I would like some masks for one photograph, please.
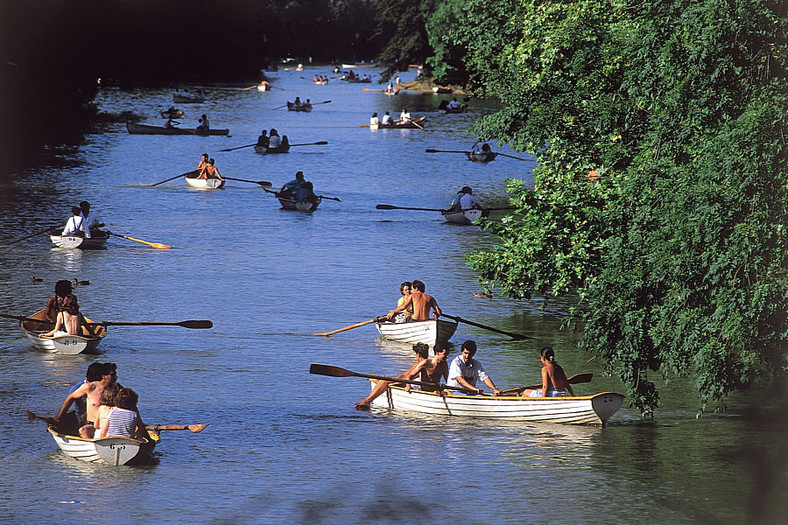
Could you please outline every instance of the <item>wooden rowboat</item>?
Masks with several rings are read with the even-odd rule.
[[[467,210],[445,210],[441,212],[447,222],[450,223],[464,225],[471,225],[476,220],[480,218],[489,216],[490,210],[474,209],[469,209]]]
[[[469,161],[484,162],[482,163],[493,161],[497,157],[498,153],[490,151],[491,152],[474,153],[470,152],[466,152]]]
[[[607,422],[621,407],[624,396],[616,393],[599,393],[588,396],[566,397],[534,398],[514,396],[480,396],[449,393],[448,391],[438,392],[428,392],[417,390],[406,392],[403,387],[389,386],[385,394],[378,397],[373,401],[373,405],[391,410],[401,410],[440,415],[513,420],[536,422],[604,426]],[[377,380],[371,380],[373,389]]]
[[[153,451],[160,440],[159,434],[149,429],[147,439],[139,440],[126,437],[110,436],[100,439],[89,439],[78,436],[68,435],[57,431],[52,425],[48,425],[47,430],[54,439],[60,450],[70,457],[88,462],[105,464],[116,466],[139,463],[143,463],[150,460]]]
[[[273,148],[261,146],[255,146],[254,149],[255,152],[261,154],[271,154],[288,153],[290,149],[290,144],[280,146],[279,148]]]
[[[45,308],[28,317],[32,319],[40,319],[42,322],[30,321],[21,321],[20,326],[33,347],[38,350],[53,351],[58,353],[71,355],[95,353],[98,345],[105,336],[107,331],[106,327],[99,325],[93,325],[93,335],[83,326],[80,335],[61,335],[45,338],[40,337],[41,333],[53,329],[53,323],[45,320]],[[85,316],[86,323],[94,322]]]
[[[283,209],[306,212],[310,212],[316,210],[322,201],[322,197],[316,196],[314,200],[296,200],[294,199],[281,197],[277,193],[277,197]]]
[[[192,128],[179,128],[175,127],[169,128],[165,128],[161,126],[155,126],[139,124],[128,122],[127,129],[130,134],[157,135],[196,135],[200,136],[217,135],[229,135],[229,129],[216,129],[212,128],[207,130]]]
[[[202,95],[194,95],[179,93],[174,93],[173,96],[173,102],[178,103],[202,103],[205,101],[205,97]]]
[[[287,102],[288,111],[311,112],[312,110],[312,103],[304,103],[297,105],[291,102]]]
[[[440,107],[438,108],[440,112],[447,114],[455,114],[464,113],[467,108],[467,104],[463,104],[458,107],[454,108],[449,108],[448,106],[444,107]]]
[[[406,122],[397,122],[392,119],[388,125],[379,124],[379,129],[419,129],[423,128],[423,124],[426,120],[426,116],[422,116],[410,120]]]
[[[378,330],[383,338],[406,343],[423,343],[433,346],[438,342],[447,342],[457,329],[458,322],[441,319],[436,320],[396,323],[385,321],[375,322]]]
[[[91,238],[74,235],[68,235],[64,236],[60,234],[61,230],[57,229],[50,232],[50,239],[58,248],[92,250],[102,249],[106,249],[106,245],[110,235],[107,232],[99,230],[91,232]]]
[[[196,189],[209,190],[222,189],[227,181],[223,179],[213,178],[197,178],[197,175],[189,176],[188,175],[184,177],[189,186]]]

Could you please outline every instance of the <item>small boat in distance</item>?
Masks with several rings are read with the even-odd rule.
[[[201,103],[205,102],[205,96],[200,92],[193,93],[183,92],[180,92],[173,94],[173,103]]]
[[[488,152],[466,152],[466,155],[470,161],[486,163],[492,161],[497,157],[498,153],[490,151]]]
[[[439,342],[447,342],[457,329],[458,323],[442,319],[434,320],[398,323],[387,321],[377,321],[376,325],[379,332],[383,338],[404,343],[423,343],[433,346]]]
[[[403,122],[398,122],[392,119],[388,125],[379,124],[379,129],[423,129],[423,124],[426,120],[426,116],[422,116]]]
[[[404,387],[391,384],[385,395],[381,395],[372,402],[374,406],[391,410],[399,410],[438,415],[551,423],[605,426],[610,418],[620,409],[624,398],[621,394],[605,392],[587,396],[535,398],[515,396],[465,395],[448,391],[438,392],[430,392],[412,389],[407,392]],[[371,380],[373,389],[378,381]]]
[[[290,143],[284,144],[277,148],[273,148],[262,146],[255,146],[254,151],[259,154],[273,154],[288,153],[290,149]]]
[[[185,128],[173,127],[167,128],[160,126],[155,126],[139,124],[128,122],[127,127],[128,133],[132,134],[155,135],[196,135],[200,136],[217,135],[229,135],[229,129],[217,129],[211,128],[207,130],[196,128]]]
[[[312,103],[305,103],[297,104],[287,101],[287,107],[288,111],[307,112],[312,112]]]
[[[51,337],[40,337],[41,334],[53,328],[53,323],[45,320],[45,308],[28,317],[33,320],[20,321],[20,327],[27,337],[33,347],[38,350],[53,351],[58,353],[71,355],[95,353],[98,345],[105,336],[107,331],[106,327],[99,325],[91,325],[92,335],[85,326],[81,326],[81,335],[58,335]],[[91,319],[84,317],[86,323],[92,323]]]
[[[281,197],[279,193],[275,194],[283,209],[288,210],[292,210],[306,212],[310,212],[317,209],[322,201],[322,198],[318,196],[311,200],[296,200],[291,198]]]
[[[471,225],[476,220],[483,217],[488,217],[490,213],[490,210],[479,209],[458,210],[445,210],[441,212],[446,222],[461,225]]]

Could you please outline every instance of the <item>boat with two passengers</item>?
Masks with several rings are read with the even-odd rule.
[[[305,112],[311,112],[313,108],[311,103],[305,103],[297,104],[293,102],[287,101],[287,107],[288,111]]]
[[[160,439],[159,433],[152,429],[147,430],[148,435],[142,440],[119,436],[109,436],[99,439],[91,439],[80,437],[76,431],[67,434],[59,431],[49,423],[47,430],[63,453],[70,457],[92,463],[98,463],[116,466],[138,464],[143,464],[151,461],[153,452]]]
[[[226,180],[213,177],[209,178],[198,178],[199,173],[195,172],[192,172],[184,177],[189,187],[202,190],[211,190],[222,189],[226,182]]]
[[[441,343],[448,342],[457,329],[458,323],[454,321],[439,319],[438,320],[416,321],[398,323],[385,320],[376,321],[376,327],[383,338],[404,343],[424,343],[433,346],[437,343]]]
[[[146,125],[127,122],[127,130],[129,134],[156,135],[196,135],[200,136],[229,135],[229,129],[224,129],[212,128],[208,129],[198,128],[191,128],[169,127]]]
[[[288,153],[290,149],[290,143],[283,144],[277,148],[273,148],[264,146],[255,146],[254,151],[259,154],[273,154]]]
[[[311,212],[317,209],[322,201],[321,196],[316,196],[312,199],[298,200],[291,198],[283,197],[277,192],[276,196],[279,201],[282,208],[288,210],[306,212]]]
[[[471,225],[475,221],[481,218],[489,216],[491,210],[477,209],[460,210],[442,210],[441,213],[448,224],[449,223],[463,225]]]
[[[423,124],[426,120],[426,116],[421,116],[402,122],[392,119],[388,125],[380,124],[378,125],[379,129],[423,129]]]
[[[60,334],[50,337],[42,337],[41,334],[50,331],[54,326],[52,322],[47,320],[45,316],[46,310],[42,309],[30,316],[28,320],[20,321],[20,327],[27,337],[33,347],[38,350],[48,351],[71,355],[96,353],[97,346],[106,335],[107,329],[103,325],[93,324],[80,326],[80,334],[76,335]],[[94,323],[91,319],[84,317],[85,323]]]
[[[624,398],[621,394],[605,392],[586,396],[534,398],[517,396],[467,395],[444,390],[436,392],[411,389],[407,392],[404,387],[391,384],[385,392],[373,401],[373,406],[391,410],[416,412],[437,415],[522,421],[531,422],[605,426],[610,418],[620,409]],[[371,379],[371,388],[375,387],[377,380]]]
[[[50,232],[50,240],[57,248],[72,249],[93,250],[106,249],[106,245],[109,238],[109,233],[102,230],[95,230],[91,231],[91,237],[87,238],[83,236],[73,235],[62,235],[62,230],[59,228],[53,228]]]

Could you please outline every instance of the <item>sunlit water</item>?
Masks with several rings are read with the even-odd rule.
[[[484,205],[505,206],[507,177],[532,183],[532,163],[502,157],[489,164],[470,163],[459,153],[425,153],[425,149],[464,150],[474,141],[468,127],[493,105],[473,100],[469,114],[443,115],[435,110],[442,97],[426,94],[382,95],[379,84],[310,83],[315,70],[279,72],[267,94],[234,86],[204,86],[209,102],[185,106],[184,127],[194,127],[200,114],[209,114],[213,127],[231,129],[231,137],[129,136],[123,124],[101,124],[79,149],[52,165],[29,170],[2,182],[3,239],[18,238],[66,220],[71,206],[87,198],[112,231],[174,248],[163,252],[114,236],[105,252],[58,251],[43,234],[0,250],[3,312],[25,316],[42,307],[59,278],[92,281],[76,290],[83,311],[98,321],[147,321],[214,320],[213,330],[189,330],[177,327],[111,327],[98,356],[63,357],[33,351],[14,322],[6,319],[0,335],[3,488],[0,492],[0,521],[17,522],[376,523],[384,522],[595,523],[779,523],[786,514],[785,396],[730,399],[728,412],[696,418],[697,400],[683,380],[661,385],[662,405],[655,423],[644,423],[626,404],[605,429],[488,422],[353,410],[369,389],[366,380],[308,375],[309,363],[335,364],[358,372],[395,375],[410,365],[409,348],[379,340],[372,324],[326,338],[310,336],[382,315],[397,303],[399,282],[420,278],[447,313],[534,338],[519,342],[463,324],[452,340],[477,339],[480,359],[501,388],[539,381],[538,347],[550,343],[568,372],[594,371],[594,383],[576,388],[579,392],[624,391],[619,381],[601,376],[602,364],[575,349],[580,332],[558,329],[566,303],[474,298],[480,289],[463,258],[469,250],[492,246],[496,239],[476,228],[447,225],[437,212],[374,209],[377,204],[444,209],[461,186],[469,185]],[[24,410],[53,416],[69,388],[95,359],[118,363],[121,382],[140,393],[140,407],[147,423],[210,423],[203,433],[167,432],[156,452],[158,465],[109,469],[64,457],[39,422],[28,423]],[[153,188],[148,185],[195,168],[202,152],[209,152],[225,176],[284,184],[302,169],[319,194],[341,198],[341,202],[326,200],[313,215],[285,211],[259,185],[231,181],[223,191],[191,191],[181,178]],[[132,111],[159,125],[158,112],[171,105],[171,90],[102,91],[97,102],[105,112]],[[288,155],[260,156],[249,147],[226,153],[218,150],[254,143],[261,129],[275,127],[295,144],[328,140],[328,146],[295,146]],[[425,130],[371,130],[362,127],[373,111],[398,113],[403,108],[429,117]],[[297,96],[319,103],[310,114],[274,109]]]

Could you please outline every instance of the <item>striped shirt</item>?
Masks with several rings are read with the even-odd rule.
[[[107,436],[120,436],[131,437],[134,435],[137,425],[137,412],[116,407],[113,407],[110,412],[107,423],[108,427]]]

